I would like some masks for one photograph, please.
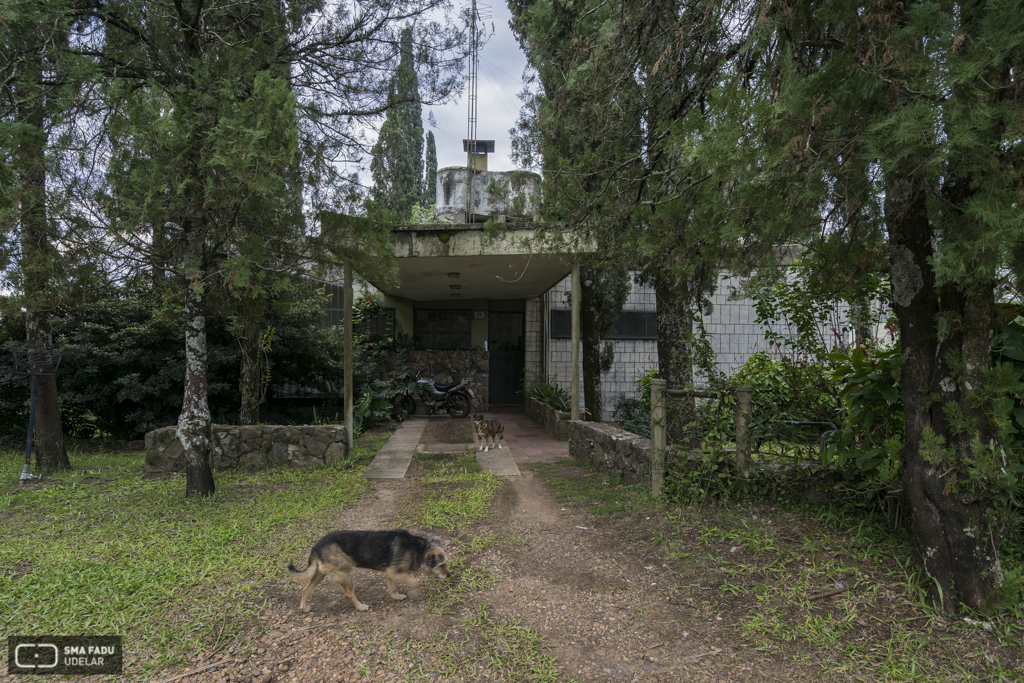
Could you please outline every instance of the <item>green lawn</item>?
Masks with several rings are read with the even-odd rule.
[[[119,634],[125,638],[126,665],[134,659],[146,670],[183,661],[185,656],[212,647],[254,624],[268,583],[283,577],[287,561],[303,563],[309,548],[365,490],[362,467],[273,468],[254,472],[216,472],[217,493],[208,499],[184,499],[185,482],[181,475],[147,477],[143,472],[142,453],[72,456],[73,470],[21,488],[16,484],[22,461],[17,454],[0,455],[0,518],[4,531],[0,539],[0,630],[10,634]],[[386,441],[387,435],[369,441],[349,462],[363,462]]]

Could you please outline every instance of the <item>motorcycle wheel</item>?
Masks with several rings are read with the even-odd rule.
[[[469,398],[463,394],[453,394],[446,400],[446,407],[449,414],[454,418],[464,418],[469,415],[471,408]]]
[[[396,421],[400,422],[412,415],[415,411],[416,405],[412,397],[407,395],[402,395],[396,401],[394,407],[393,416]]]

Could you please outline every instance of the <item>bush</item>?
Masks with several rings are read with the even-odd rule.
[[[637,389],[634,397],[621,396],[616,402],[613,414],[613,420],[618,423],[626,430],[643,437],[650,438],[651,405],[651,380],[659,378],[658,369],[653,367],[647,369],[641,377],[636,380]]]
[[[534,400],[547,405],[558,411],[567,412],[571,410],[571,397],[567,391],[554,382],[542,377],[531,386],[530,393],[530,398]]]
[[[108,435],[121,439],[140,438],[147,431],[176,423],[181,410],[184,382],[184,341],[181,306],[168,306],[152,291],[133,292],[110,287],[95,302],[64,306],[54,319],[54,345],[63,351],[57,382],[65,436],[80,438]],[[299,386],[321,394],[317,404],[341,407],[343,368],[342,328],[323,328],[322,294],[311,287],[289,306],[281,318],[272,322],[276,330],[268,359],[271,375],[268,399],[269,409],[285,413],[292,399],[279,398],[286,386]],[[212,306],[207,318],[209,408],[215,422],[224,422],[239,409],[241,398],[239,391],[240,352],[225,311]],[[0,438],[8,444],[24,443],[28,414],[28,379],[11,373],[8,362],[0,371]],[[11,346],[24,345],[24,316],[9,316],[0,321],[0,342],[9,355]],[[356,389],[367,384],[372,353],[358,347],[354,364]]]

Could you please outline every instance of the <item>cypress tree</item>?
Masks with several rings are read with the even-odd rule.
[[[400,46],[400,63],[389,84],[388,95],[388,110],[377,141],[372,150],[371,175],[374,182],[374,197],[382,207],[394,213],[399,220],[407,220],[411,215],[413,206],[421,199],[422,191],[424,137],[417,75],[415,69],[411,26],[401,31]]]
[[[423,183],[421,204],[426,207],[436,206],[436,185],[437,161],[435,139],[432,131],[427,131],[426,136],[426,152],[425,171]]]

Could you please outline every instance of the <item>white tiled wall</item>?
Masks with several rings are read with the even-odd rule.
[[[703,320],[711,345],[717,356],[717,367],[723,374],[730,375],[757,351],[768,350],[763,328],[757,323],[753,301],[747,298],[733,299],[740,284],[739,278],[724,275],[712,299],[713,309]],[[615,360],[612,370],[602,376],[603,419],[610,420],[618,398],[623,396],[632,397],[636,391],[636,381],[648,368],[657,366],[658,358],[656,340],[614,340]],[[571,381],[571,344],[569,339],[550,339],[549,344],[551,377],[569,391]],[[653,286],[634,284],[623,310],[642,311],[656,310],[657,304]],[[570,278],[566,278],[550,290],[551,309],[569,309]],[[839,333],[829,329],[821,332],[830,347],[837,342]],[[782,321],[779,331],[786,335],[792,334],[788,322]],[[837,330],[843,325],[844,320],[836,320],[832,326]],[[841,308],[838,315],[843,316],[845,312]]]

